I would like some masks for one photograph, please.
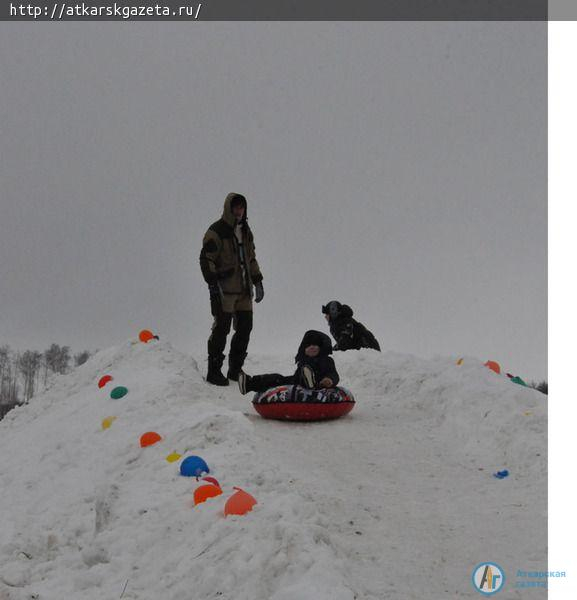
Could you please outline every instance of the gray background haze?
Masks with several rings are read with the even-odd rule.
[[[327,329],[319,307],[332,298],[351,304],[360,320],[374,331],[383,348],[420,355],[474,356],[500,361],[504,369],[530,379],[546,378],[547,240],[547,23],[137,23],[0,23],[0,342],[19,348],[43,348],[52,342],[71,345],[73,350],[105,348],[149,327],[187,352],[204,353],[211,322],[208,295],[197,261],[205,229],[220,216],[225,195],[231,191],[246,194],[267,296],[257,309],[250,351],[293,354],[305,328]]]

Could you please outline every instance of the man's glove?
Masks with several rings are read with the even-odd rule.
[[[216,316],[222,312],[222,301],[220,289],[218,283],[213,283],[208,285],[209,289],[210,298],[211,312],[212,316]]]
[[[255,302],[257,303],[261,302],[264,297],[264,291],[263,287],[262,282],[259,282],[255,284]]]

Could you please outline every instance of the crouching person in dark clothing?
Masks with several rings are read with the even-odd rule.
[[[329,325],[331,333],[336,342],[332,349],[344,351],[351,349],[371,348],[380,351],[380,346],[374,335],[361,323],[353,319],[353,311],[348,305],[344,305],[337,301],[331,301],[321,308]]]
[[[249,392],[260,392],[279,385],[300,385],[308,389],[333,388],[339,383],[339,377],[333,359],[329,356],[332,352],[331,341],[327,335],[319,331],[309,330],[305,334],[298,350],[295,360],[297,368],[294,374],[290,376],[285,376],[275,373],[250,376],[241,371],[238,380],[239,388],[242,394]]]

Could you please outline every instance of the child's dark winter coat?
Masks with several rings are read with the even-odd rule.
[[[337,343],[332,349],[344,351],[351,349],[371,348],[380,351],[380,346],[374,335],[362,324],[353,318],[353,311],[348,305],[344,305],[337,301],[332,301],[322,307],[323,314],[327,315],[331,333]]]
[[[293,377],[297,378],[303,366],[309,366],[314,372],[316,381],[319,382],[326,377],[332,380],[335,387],[338,384],[339,378],[334,361],[329,355],[332,354],[332,347],[330,338],[325,334],[321,332],[313,330],[309,330],[305,334],[295,357],[297,368]],[[314,357],[305,356],[305,348],[311,345],[317,345],[320,349],[318,356]]]

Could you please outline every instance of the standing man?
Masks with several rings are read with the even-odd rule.
[[[207,382],[222,386],[228,385],[228,379],[237,380],[245,360],[253,322],[252,301],[254,287],[255,302],[259,303],[264,297],[261,272],[256,258],[253,234],[247,222],[247,202],[245,197],[239,194],[231,193],[226,196],[222,218],[210,226],[203,239],[203,245],[200,255],[200,264],[203,276],[209,287],[211,310],[214,319],[211,336],[208,341],[208,363]],[[235,330],[230,346],[227,378],[222,374],[221,370],[224,359],[224,350],[232,322]]]

